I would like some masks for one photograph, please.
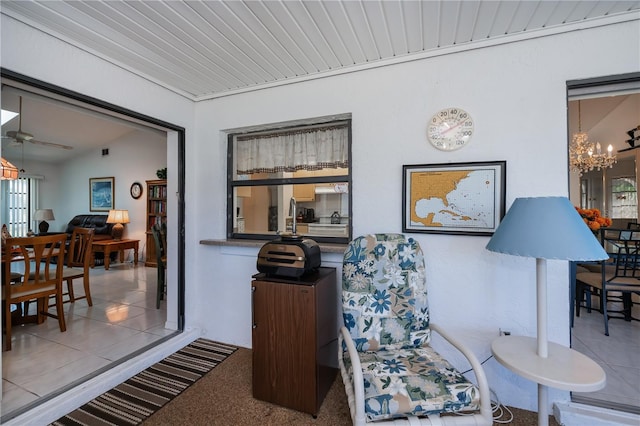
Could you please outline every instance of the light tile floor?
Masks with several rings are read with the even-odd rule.
[[[60,332],[57,320],[50,318],[40,325],[30,324],[15,327],[12,331],[12,351],[2,353],[2,390],[1,413],[4,418],[37,400],[108,365],[112,362],[126,356],[139,349],[173,332],[164,328],[166,320],[166,302],[162,302],[160,309],[156,309],[156,269],[130,263],[114,263],[107,272],[102,266],[91,269],[91,292],[94,306],[89,307],[85,298],[65,305],[67,332]],[[74,287],[76,295],[84,295],[81,280],[76,280]]]
[[[609,319],[609,336],[604,336],[604,324],[603,315],[594,309],[590,314],[583,308],[580,313],[580,317],[576,317],[574,327],[572,331],[572,347],[597,362],[604,369],[607,376],[606,387],[599,391],[587,393],[573,392],[574,400],[595,405],[608,407],[636,413],[640,413],[640,321],[627,322],[622,319]],[[640,305],[634,304],[633,313],[634,318],[640,318]],[[594,298],[594,307],[598,298]],[[616,308],[614,304],[609,307]]]

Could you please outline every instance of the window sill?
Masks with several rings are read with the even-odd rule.
[[[244,240],[246,239],[238,240],[216,239],[204,239],[199,241],[201,245],[219,246],[251,247],[259,248],[269,241],[261,240]],[[347,246],[347,244],[318,243],[319,246],[322,253],[344,253]]]

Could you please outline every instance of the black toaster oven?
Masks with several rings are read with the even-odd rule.
[[[299,236],[294,236],[290,237],[282,237],[264,244],[259,251],[257,262],[257,268],[259,272],[275,276],[296,277],[300,277],[316,271],[320,266],[321,262],[321,258],[319,245],[313,239],[303,239]]]

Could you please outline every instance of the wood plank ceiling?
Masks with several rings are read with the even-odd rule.
[[[348,0],[336,1],[279,0],[259,1],[21,1],[2,0],[1,14],[33,26],[123,67],[193,100],[199,100],[336,73],[345,72],[423,57],[445,51],[504,41],[517,37],[536,37],[552,32],[569,31],[626,19],[637,19],[640,1],[455,1]]]

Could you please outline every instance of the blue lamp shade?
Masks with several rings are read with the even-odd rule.
[[[567,197],[534,197],[516,199],[493,235],[486,247],[490,251],[519,256],[546,259],[554,259],[576,261],[588,261],[603,260],[609,257]]]

